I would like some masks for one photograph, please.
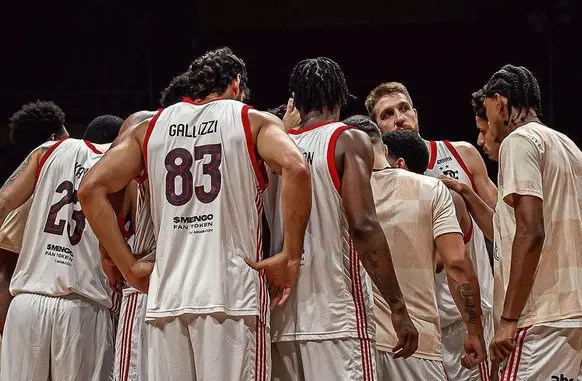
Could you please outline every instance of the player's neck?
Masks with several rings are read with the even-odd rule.
[[[537,115],[533,111],[529,113],[522,119],[518,119],[514,124],[515,127],[512,129],[516,129],[520,127],[529,123],[535,122],[536,123],[541,124],[541,123]]]
[[[324,107],[323,110],[313,110],[306,113],[301,112],[301,124],[297,127],[305,127],[324,122],[331,121],[338,121],[340,114],[339,109],[331,111]]]
[[[383,144],[381,143],[379,144],[374,144],[373,148],[374,154],[374,165],[373,169],[377,170],[379,169],[383,169],[389,167],[391,167],[387,159],[383,148]]]
[[[198,103],[205,103],[221,99],[227,99],[229,98],[227,94],[226,93],[224,94],[212,93],[203,98],[199,98],[195,99],[195,102]]]

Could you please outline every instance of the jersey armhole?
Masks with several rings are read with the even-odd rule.
[[[335,159],[335,154],[337,142],[339,136],[342,132],[352,128],[352,127],[345,125],[336,129],[331,136],[328,146],[327,155],[327,161],[329,173],[335,188],[339,195],[341,195],[341,182],[337,171]]]
[[[428,169],[433,169],[436,161],[437,153],[437,146],[435,141],[429,141],[430,152],[429,153],[430,156],[428,165]]]
[[[263,162],[259,163],[259,162],[255,153],[255,149],[252,138],[252,134],[250,122],[249,118],[248,113],[251,107],[247,105],[243,105],[241,112],[241,117],[246,140],[248,154],[256,177],[258,184],[259,191],[261,192],[267,187],[268,183],[266,170],[265,166]]]
[[[159,117],[164,109],[163,108],[159,108],[157,113],[153,117],[148,124],[148,127],[145,134],[143,143],[142,152],[144,163],[144,169],[143,174],[136,178],[136,182],[140,184],[144,183],[148,178],[148,172],[147,147],[154,127]]]
[[[469,243],[472,237],[473,231],[473,222],[471,218],[470,225],[468,232],[463,236],[463,240],[466,246]]]
[[[50,147],[48,149],[43,155],[40,160],[36,171],[35,178],[35,183],[38,182],[38,179],[40,175],[42,167],[43,167],[49,157],[63,141],[64,141],[69,138],[67,137],[63,137]]]
[[[474,183],[473,178],[465,163],[460,155],[453,145],[448,140],[444,140],[443,142],[457,161],[463,170],[470,180],[472,189],[476,192],[476,189]]]

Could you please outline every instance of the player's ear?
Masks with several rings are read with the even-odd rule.
[[[387,145],[383,144],[383,149],[384,155],[387,159],[388,157],[388,149]]]
[[[232,85],[232,90],[236,98],[238,96],[241,90],[240,88],[241,76],[240,74],[237,74],[237,77],[233,80]]]
[[[396,165],[397,167],[403,169],[408,170],[405,160],[403,158],[399,158],[398,160],[397,158]]]

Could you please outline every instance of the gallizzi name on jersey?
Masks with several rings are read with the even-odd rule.
[[[205,135],[217,132],[218,122],[217,120],[212,120],[210,121],[203,122],[197,125],[181,124],[171,124],[169,128],[169,136],[174,137],[184,137],[195,138],[199,136]]]

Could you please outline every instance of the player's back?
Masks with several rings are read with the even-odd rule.
[[[310,167],[313,199],[311,213],[307,228],[299,276],[296,287],[285,305],[281,308],[275,309],[272,315],[272,336],[274,341],[317,340],[326,340],[340,338],[368,339],[374,337],[373,310],[373,302],[371,294],[371,281],[360,264],[359,259],[351,240],[348,223],[343,207],[340,186],[341,182],[335,164],[335,146],[340,133],[349,127],[341,123],[327,123],[289,131],[290,135],[304,155]]]
[[[515,190],[520,194],[538,197],[543,200],[543,214],[545,237],[539,263],[532,287],[518,323],[518,327],[528,326],[533,324],[582,317],[582,271],[578,243],[582,234],[582,153],[573,141],[565,135],[541,124],[532,122],[518,128],[508,135],[500,147],[499,200],[496,210],[496,239],[500,235],[499,260],[496,266],[502,279],[502,291],[507,289],[511,264],[512,245],[515,233],[515,212],[508,196]],[[527,155],[523,162],[512,162],[511,153],[516,147]],[[502,301],[496,289],[496,304]]]
[[[111,290],[101,266],[101,259],[98,240],[85,218],[77,198],[77,190],[84,175],[103,155],[99,148],[104,148],[82,140],[65,138],[51,145],[41,158],[37,172],[35,191],[23,239],[23,245],[10,287],[12,294],[25,293],[35,293],[53,296],[61,296],[76,294],[86,297],[109,308],[111,304]]]
[[[372,178],[372,186],[378,217],[390,246],[393,262],[409,313],[419,332],[419,347],[414,356],[431,360],[441,361],[440,329],[435,294],[434,276],[436,265],[435,258],[436,254],[435,238],[441,234],[461,232],[454,211],[454,207],[447,189],[439,180],[395,168],[387,168],[373,173]],[[377,345],[379,350],[390,353],[397,340],[391,321],[389,306],[374,286],[374,299],[377,324]]]
[[[252,138],[247,106],[235,100],[218,100],[206,103],[182,102],[160,111],[150,122],[144,143],[144,151],[151,199],[150,203],[156,239],[156,261],[150,282],[147,319],[186,314],[206,314],[220,312],[230,315],[259,315],[262,320],[267,320],[267,301],[264,278],[246,264],[245,260],[259,260],[261,255],[261,202],[260,193],[264,187],[263,173],[259,169]]]

